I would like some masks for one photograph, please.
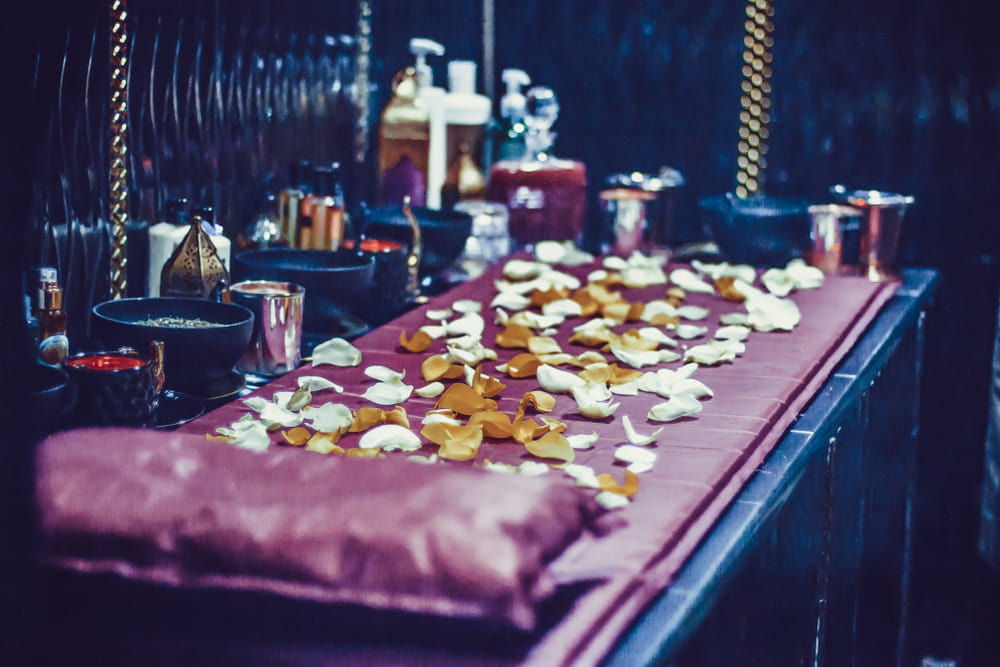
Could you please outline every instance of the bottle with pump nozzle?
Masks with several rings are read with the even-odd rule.
[[[523,156],[525,148],[524,138],[527,128],[524,122],[526,102],[525,96],[521,92],[521,87],[530,84],[530,77],[522,70],[509,68],[502,71],[502,79],[506,87],[506,92],[502,97],[500,103],[500,110],[501,122],[499,142],[499,159],[517,159]]]
[[[38,283],[32,303],[32,315],[37,322],[38,332],[38,349],[39,359],[44,363],[57,366],[68,357],[69,345],[67,334],[68,317],[63,307],[63,293],[58,281],[58,273],[54,267],[41,267],[38,272]]]
[[[447,170],[442,189],[442,208],[451,208],[458,200],[483,199],[485,180],[482,174],[484,136],[490,117],[491,104],[489,98],[475,92],[476,63],[468,60],[455,60],[448,63],[449,91],[444,98],[444,113],[446,128],[446,143],[445,150]]]
[[[393,95],[380,118],[378,157],[378,202],[384,205],[401,204],[407,196],[415,206],[431,205],[439,199],[439,195],[432,195],[428,189],[428,181],[432,178],[443,180],[444,168],[444,127],[441,106],[444,90],[433,86],[433,73],[427,62],[427,55],[443,55],[445,47],[432,40],[421,38],[410,39],[409,47],[415,58],[415,64],[397,73],[392,82]]]
[[[509,212],[509,231],[516,243],[523,246],[547,239],[580,241],[586,212],[586,170],[583,162],[554,158],[549,152],[555,137],[551,127],[560,112],[555,93],[547,87],[534,87],[526,94],[525,117],[525,151],[520,159],[500,160],[491,168],[487,185],[487,200],[507,205]]]

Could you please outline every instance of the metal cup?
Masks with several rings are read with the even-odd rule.
[[[830,188],[830,192],[841,201],[862,211],[860,238],[859,273],[874,282],[894,281],[899,279],[898,254],[899,240],[906,208],[914,202],[914,197],[876,190],[860,190],[848,191],[843,185],[836,185]]]
[[[827,274],[852,273],[858,272],[859,246],[859,219],[862,215],[862,210],[853,207],[837,204],[816,204],[808,207],[811,220],[810,237],[810,244],[806,252],[807,261]]]
[[[249,344],[235,368],[241,373],[268,377],[280,375],[295,369],[301,361],[301,349],[303,306],[305,290],[301,285],[288,282],[260,280],[238,282],[230,287],[231,300],[248,308],[254,313],[254,328]]]
[[[610,231],[612,239],[610,250],[614,254],[625,257],[642,248],[643,237],[647,224],[646,204],[655,198],[655,195],[646,191],[626,188],[615,188],[602,191],[600,197],[605,217],[605,227]]]
[[[677,170],[664,165],[656,174],[636,172],[613,174],[606,179],[606,185],[611,189],[626,188],[641,191],[652,195],[644,200],[642,209],[645,221],[642,237],[642,248],[647,254],[670,257],[675,239],[675,225],[677,193],[685,183],[684,176]]]

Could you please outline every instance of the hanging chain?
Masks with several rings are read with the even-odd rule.
[[[128,198],[127,179],[127,116],[128,44],[126,0],[110,0],[111,21],[110,42],[111,71],[110,76],[110,135],[110,207],[109,216],[112,227],[111,266],[111,297],[118,300],[126,295]]]
[[[369,0],[360,0],[358,4],[358,19],[356,43],[355,86],[356,107],[354,143],[355,153],[355,163],[360,166],[365,164],[368,148],[370,95],[369,91],[371,38],[372,26],[372,8]]]
[[[771,77],[773,17],[774,11],[770,0],[747,0],[746,12],[741,91],[741,100],[736,195],[741,198],[763,191],[771,101]]]

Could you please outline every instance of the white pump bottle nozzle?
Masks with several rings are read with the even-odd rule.
[[[506,86],[506,92],[500,102],[500,114],[502,118],[509,118],[513,123],[524,118],[526,101],[524,95],[520,92],[520,88],[531,83],[530,77],[522,70],[510,68],[503,70],[501,77]]]
[[[426,55],[444,55],[445,51],[444,46],[430,39],[429,38],[412,38],[409,42],[409,50],[416,58],[416,62],[415,67],[419,84],[423,87],[428,87],[433,86],[433,73],[426,61]]]

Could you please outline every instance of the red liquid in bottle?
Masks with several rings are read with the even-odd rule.
[[[583,228],[586,206],[586,166],[581,162],[551,158],[543,161],[527,160],[506,160],[498,162],[491,168],[487,188],[487,200],[507,205],[509,212],[509,232],[519,246],[549,239],[579,241]]]

